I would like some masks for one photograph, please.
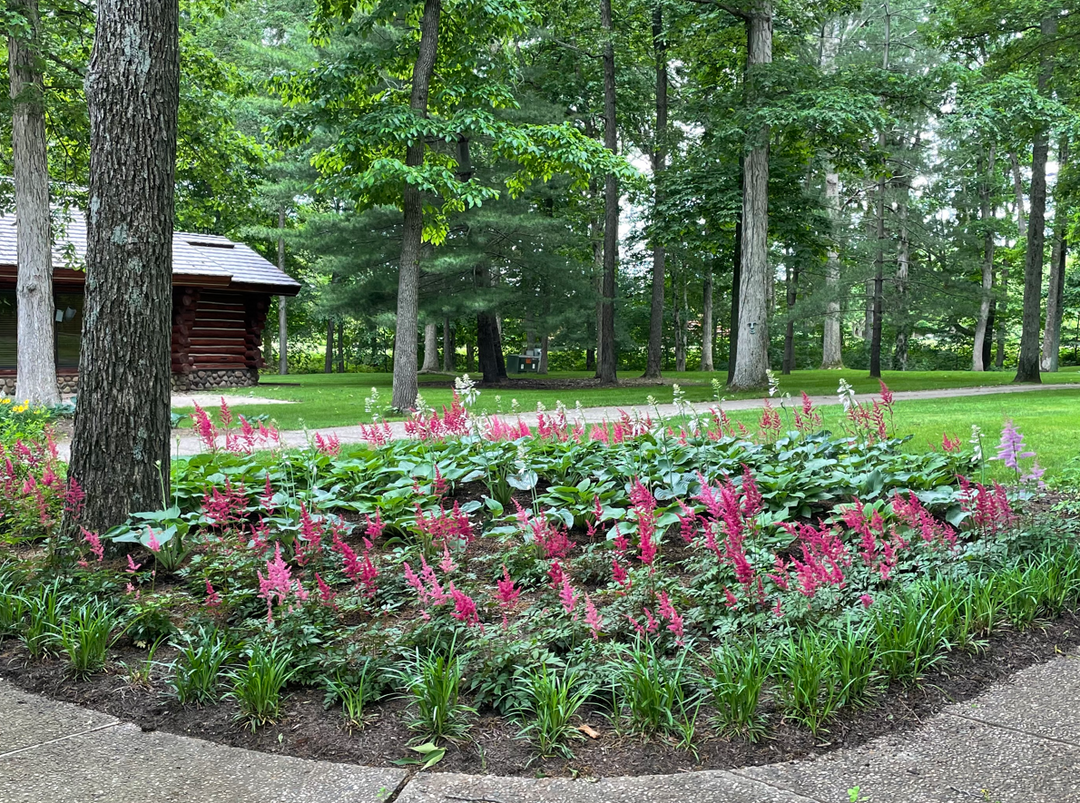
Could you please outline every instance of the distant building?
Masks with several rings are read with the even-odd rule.
[[[272,295],[296,296],[301,285],[245,245],[219,236],[176,232],[173,241],[172,370],[174,388],[183,390],[256,385],[262,361],[261,338]],[[85,273],[63,266],[85,262],[86,230],[84,218],[76,213],[66,225],[63,235],[53,246],[57,374],[62,393],[76,391],[83,313]],[[0,215],[0,395],[14,393],[16,364],[16,293],[17,265],[15,215]]]

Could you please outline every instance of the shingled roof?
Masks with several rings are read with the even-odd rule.
[[[262,291],[277,295],[296,295],[300,289],[300,284],[247,246],[220,236],[194,233],[175,232],[173,236],[173,266],[174,284],[199,284],[200,280],[212,280],[215,285],[241,290]],[[65,222],[63,234],[54,244],[53,263],[57,268],[66,266],[70,260],[70,246],[74,246],[74,256],[79,266],[84,263],[86,247],[86,225],[82,214],[73,212]],[[15,215],[0,215],[0,265],[17,266],[17,256]]]

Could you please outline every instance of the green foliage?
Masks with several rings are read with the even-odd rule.
[[[707,660],[708,673],[704,681],[711,694],[718,722],[724,732],[738,734],[752,742],[758,741],[765,734],[765,717],[759,709],[761,694],[770,673],[770,661],[763,653],[756,640],[745,643],[726,645],[714,650]]]
[[[464,736],[471,727],[470,717],[475,716],[476,710],[460,701],[465,663],[451,649],[448,653],[422,655],[417,651],[414,658],[409,664],[399,667],[395,671],[410,700],[412,716],[408,727],[418,733],[418,739],[456,739]]]
[[[596,687],[585,680],[581,672],[569,669],[557,670],[542,665],[530,670],[518,679],[525,702],[516,714],[523,725],[520,735],[530,739],[542,758],[558,754],[572,759],[572,753],[567,742],[573,738],[584,738],[572,723],[578,711],[595,691]]]
[[[845,688],[841,686],[836,667],[842,664],[835,659],[837,641],[810,631],[781,642],[774,660],[772,672],[778,694],[785,716],[807,727],[815,736],[825,730],[825,726],[842,705]]]
[[[185,633],[181,642],[174,645],[178,651],[178,656],[173,664],[171,677],[169,681],[181,703],[207,704],[216,701],[219,696],[222,671],[236,656],[238,648],[230,642],[226,633],[215,628],[202,627],[193,634]]]
[[[71,595],[63,591],[59,580],[35,587],[25,592],[26,608],[26,619],[21,638],[31,658],[41,658],[48,654],[55,654],[59,646],[58,639],[62,622],[72,601]]]
[[[690,688],[695,680],[686,664],[687,654],[684,650],[677,659],[670,661],[659,655],[652,641],[640,642],[627,649],[626,661],[617,677],[615,694],[619,707],[625,712],[627,723],[632,731],[647,734],[672,733],[679,731],[679,718],[692,710],[698,694]]]
[[[104,668],[109,648],[113,642],[112,634],[119,624],[120,618],[118,611],[107,602],[87,602],[68,612],[60,623],[57,641],[71,665],[72,674],[80,680]]]
[[[282,692],[285,686],[298,670],[293,656],[288,647],[275,641],[268,646],[260,642],[249,645],[247,662],[228,674],[233,686],[225,695],[237,704],[240,718],[254,730],[263,725],[274,722],[280,716],[282,704]]]

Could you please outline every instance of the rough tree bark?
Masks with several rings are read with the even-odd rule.
[[[658,1],[653,9],[652,30],[655,55],[656,89],[655,99],[656,122],[655,139],[651,156],[651,163],[654,185],[654,210],[660,210],[663,198],[662,178],[666,165],[666,147],[668,108],[668,77],[667,50],[663,27],[662,6]],[[652,239],[652,291],[647,361],[644,378],[656,379],[661,377],[666,254],[659,232],[654,232]],[[658,224],[654,214],[654,225]]]
[[[1055,215],[1050,273],[1049,277],[1041,360],[1042,371],[1057,372],[1059,368],[1059,355],[1063,308],[1064,283],[1067,257],[1067,242],[1068,210],[1064,194],[1055,190]],[[1058,149],[1059,177],[1062,168],[1069,160],[1069,145],[1066,137],[1061,137]]]
[[[430,322],[425,325],[425,332],[424,359],[423,364],[420,370],[421,373],[433,373],[439,371],[438,346],[438,338],[437,327],[434,322]]]
[[[675,354],[675,372],[682,372],[686,371],[686,356],[687,342],[685,304],[681,304],[679,284],[681,280],[683,293],[685,295],[685,271],[676,270],[673,276],[672,299],[673,325],[675,340],[674,346]]]
[[[79,402],[75,419],[70,474],[86,494],[80,525],[100,531],[121,523],[132,512],[158,509],[164,504],[163,487],[168,488],[170,449],[170,365],[172,254],[179,76],[177,0],[98,0],[94,44],[86,81],[90,128],[90,167],[84,319],[80,363]]]
[[[278,371],[279,375],[287,375],[288,371],[287,356],[288,352],[287,311],[287,298],[283,296],[278,296]],[[278,269],[285,273],[285,241],[283,236],[279,235],[277,244]],[[286,209],[283,205],[279,210],[279,230],[284,231],[287,222]]]
[[[996,210],[992,202],[992,185],[991,181],[995,168],[995,148],[990,145],[985,161],[980,157],[979,171],[981,177],[979,190],[980,198],[980,219],[984,228],[983,235],[983,259],[981,281],[981,300],[976,325],[973,348],[973,371],[984,371],[987,367],[985,362],[986,340],[989,329],[993,289],[995,244],[992,223],[996,216]]]
[[[344,322],[339,319],[337,322],[337,370],[339,374],[344,374],[346,369],[345,364]]]
[[[823,327],[823,352],[821,369],[843,369],[840,311],[841,313],[840,292],[840,267],[839,252],[833,242],[827,252],[825,284],[826,290],[826,314]],[[839,176],[830,162],[825,171],[825,188],[826,204],[835,230],[839,209]]]
[[[1002,369],[1004,364],[1006,328],[1008,308],[1009,284],[1010,273],[1008,260],[1003,263],[1001,272],[998,313],[996,317],[996,349],[995,364],[997,369]],[[1009,153],[1015,200],[1015,210],[1018,232],[1018,244],[1026,239],[1028,227],[1025,215],[1023,182],[1017,152],[1014,150]]]
[[[41,27],[37,0],[8,0],[8,10],[25,18],[30,34],[27,40],[14,35],[8,38],[10,93],[12,101],[12,155],[15,192],[17,255],[17,349],[15,398],[36,405],[56,406],[60,400],[56,377],[48,166],[40,46]]]
[[[420,255],[423,231],[423,201],[420,189],[416,184],[405,183],[403,190],[403,236],[398,288],[393,376],[392,407],[398,410],[412,409],[418,391],[417,376],[417,339],[419,304]],[[410,108],[418,117],[426,117],[430,83],[434,72],[441,10],[441,0],[426,0],[420,24],[420,40],[412,77]],[[406,167],[423,166],[426,143],[424,137],[420,136],[406,148]]]
[[[617,175],[609,173],[605,176],[604,199],[604,246],[603,261],[601,335],[598,352],[598,377],[602,385],[617,385],[617,361],[614,332],[614,309],[616,286],[619,208],[619,187]],[[617,152],[615,60],[614,55],[614,31],[611,0],[600,0],[601,23],[605,39],[602,58],[603,66],[604,101],[604,145],[613,155]]]
[[[714,372],[714,359],[713,346],[715,326],[713,317],[714,313],[713,304],[714,280],[711,261],[705,268],[702,289],[702,337],[700,370],[704,372]]]
[[[443,327],[443,368],[444,372],[451,373],[455,371],[456,344],[455,343],[454,334],[449,316],[444,316]]]
[[[335,332],[333,319],[329,319],[327,323],[326,341],[324,357],[324,373],[329,374],[333,372],[333,357]],[[395,355],[396,353],[396,342],[395,344]]]
[[[795,366],[794,331],[794,309],[797,301],[798,269],[790,263],[786,267],[786,288],[785,286],[787,320],[785,330],[784,350],[781,371],[783,375],[790,375]]]
[[[869,374],[871,378],[881,378],[881,357],[883,314],[883,279],[885,236],[885,202],[886,180],[885,170],[883,168],[877,182],[876,258],[873,285],[873,299],[871,340],[869,360],[870,364]],[[889,67],[891,28],[891,12],[887,1],[884,7],[883,71],[888,71]],[[883,127],[878,134],[878,147],[884,152],[886,141],[886,135]]]
[[[739,328],[732,334],[737,343],[736,367],[729,387],[738,391],[761,389],[767,387],[768,351],[768,202],[769,156],[768,128],[755,132],[755,144],[746,156],[743,173],[743,221],[739,313]],[[747,19],[748,49],[748,95],[752,103],[755,96],[754,69],[772,61],[772,0],[753,0]]]
[[[546,375],[548,371],[549,341],[549,334],[545,334],[541,336],[540,343],[540,355],[538,369],[538,373]]]
[[[1032,150],[1032,172],[1025,265],[1021,338],[1015,382],[1040,383],[1040,341],[1043,263],[1045,238],[1046,176],[1046,165],[1048,153],[1048,138],[1046,128],[1041,125],[1035,135]],[[1053,70],[1053,43],[1057,37],[1057,9],[1042,18],[1040,27],[1044,50],[1040,60],[1040,70],[1038,78],[1038,90],[1041,95],[1047,94]]]
[[[732,268],[731,296],[729,326],[729,351],[727,371],[727,382],[729,386],[733,380],[738,353],[738,340],[737,333],[739,328],[740,293],[742,270],[742,209],[737,214],[735,227]],[[740,159],[740,176],[743,170],[743,160]]]
[[[895,342],[893,368],[903,371],[907,370],[909,342],[911,331],[907,299],[911,252],[911,241],[908,226],[908,207],[910,198],[911,178],[906,172],[899,180],[900,196],[898,207],[898,227],[897,262],[895,292],[897,316],[898,320]],[[917,134],[915,142],[917,148],[919,139]]]

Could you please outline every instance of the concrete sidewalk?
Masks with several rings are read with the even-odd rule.
[[[1038,392],[1057,390],[1080,390],[1080,383],[1074,384],[1014,385],[894,392],[895,401],[923,400]],[[588,424],[617,420],[624,412],[632,416],[672,418],[682,413],[674,404],[660,404],[655,407],[636,405],[621,407],[587,407],[580,410],[570,409],[568,416],[572,423],[582,422]],[[306,431],[284,431],[280,432],[282,445],[291,448],[302,448],[308,446],[316,431],[326,436],[335,436],[342,444],[363,442],[365,438],[360,426],[338,426]],[[172,455],[177,456],[189,456],[206,450],[200,440],[187,429],[172,441]],[[725,400],[720,406],[726,411],[761,409],[766,399]],[[504,414],[499,416],[509,421],[521,420],[534,429],[539,415],[535,412],[524,412],[520,414]],[[815,407],[834,406],[840,403],[836,395],[810,397]],[[389,424],[392,438],[405,438],[404,422],[397,421]],[[64,439],[57,444],[61,458],[67,460],[70,454],[70,441]],[[686,406],[703,415],[717,402],[699,403]],[[869,402],[877,397],[867,394],[859,394],[856,398],[861,402]],[[775,398],[768,401],[775,407],[780,407],[781,399]],[[795,398],[786,404],[800,404],[802,400]],[[657,392],[669,392],[669,388],[658,387]],[[361,415],[362,407],[358,405],[357,418]]]
[[[851,790],[859,787],[860,801],[873,803],[1080,803],[1080,656],[1074,653],[1023,671],[974,700],[946,708],[917,731],[879,738],[861,747],[840,750],[816,758],[759,767],[658,776],[590,780],[513,778],[424,773],[408,778],[404,771],[302,760],[241,750],[159,732],[147,733],[102,714],[32,696],[0,681],[0,803],[143,803],[147,801],[211,803],[471,803],[849,803]]]

